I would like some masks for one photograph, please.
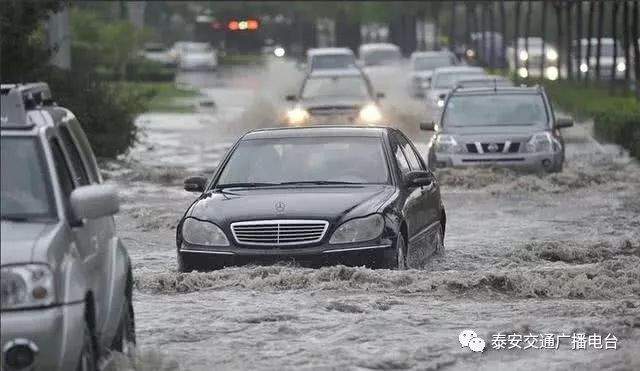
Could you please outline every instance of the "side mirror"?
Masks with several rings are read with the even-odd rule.
[[[377,98],[380,99],[385,98],[385,93],[381,92],[377,92],[376,95]]]
[[[420,123],[420,129],[426,131],[434,131],[435,129],[435,122],[431,121],[432,122],[424,122]]]
[[[115,215],[119,210],[119,201],[117,192],[115,186],[105,185],[89,185],[76,188],[70,195],[70,201],[71,209],[75,218],[79,220],[88,219],[95,219]]]
[[[444,100],[446,98],[446,94],[442,93],[444,94],[440,94],[439,97],[438,95],[439,99]]]
[[[297,96],[295,95],[286,95],[285,100],[286,98],[286,101],[294,102],[297,101]]]
[[[557,118],[555,124],[556,128],[565,128],[572,127],[574,124],[574,122],[572,118],[564,117],[560,117],[562,118]]]
[[[433,175],[427,171],[420,170],[416,171],[411,171],[405,174],[403,177],[404,182],[407,187],[411,188],[415,187],[430,186],[434,181]]]
[[[197,192],[201,193],[204,192],[207,180],[205,177],[199,176],[194,176],[192,177],[188,177],[188,178],[184,180],[184,188],[186,191],[193,192]]]
[[[421,83],[421,87],[424,89],[429,89],[431,86],[431,77],[429,77]]]

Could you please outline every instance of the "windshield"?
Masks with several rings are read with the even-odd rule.
[[[354,56],[350,55],[340,54],[336,54],[332,55],[319,55],[312,58],[311,69],[326,69],[343,68],[347,68],[355,65],[355,60]]]
[[[515,125],[542,126],[547,124],[547,115],[545,105],[541,96],[536,94],[519,94],[515,95],[482,95],[454,96],[449,99],[444,112],[442,122],[444,127],[479,126],[504,126]]]
[[[414,62],[413,69],[417,71],[432,70],[440,67],[444,67],[453,65],[453,62],[451,58],[447,56],[439,56],[437,57],[420,57],[415,59]]]
[[[385,65],[397,63],[401,59],[401,55],[399,50],[373,50],[368,52],[364,53],[363,60],[364,64],[368,66],[379,65]]]
[[[452,72],[448,73],[438,73],[435,77],[434,88],[439,89],[452,89],[455,85],[457,81],[461,80],[465,80],[482,77],[486,76],[486,74],[479,72]]]
[[[358,76],[349,76],[347,77],[335,77],[309,78],[305,83],[302,92],[301,97],[305,99],[330,96],[345,96],[362,98],[366,98],[369,96],[367,86],[363,78]]]
[[[47,177],[41,154],[36,139],[29,137],[11,137],[3,136],[1,140],[1,199],[0,204],[2,219],[21,219],[50,218],[54,215],[53,201],[47,185]]]
[[[339,182],[363,184],[387,184],[389,179],[381,138],[367,137],[302,137],[300,138],[279,138],[246,140],[240,143],[223,170],[217,183],[218,186],[241,183],[261,183],[272,184],[306,182]]]
[[[202,44],[188,44],[183,47],[185,52],[196,53],[205,53],[211,51],[211,48],[209,44],[204,43]]]

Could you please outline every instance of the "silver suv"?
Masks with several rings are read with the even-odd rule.
[[[542,88],[538,87],[508,87],[500,86],[496,83],[494,87],[480,88],[455,88],[446,99],[439,123],[424,123],[419,126],[424,130],[436,130],[429,147],[428,161],[430,168],[441,167],[462,167],[484,165],[505,166],[552,172],[562,171],[565,154],[565,148],[560,129],[572,126],[574,122],[568,118],[556,118],[550,102]]]
[[[97,370],[99,359],[106,360],[111,350],[132,354],[135,338],[133,309],[131,264],[127,251],[116,235],[113,215],[117,213],[119,205],[115,189],[103,184],[89,143],[78,121],[70,111],[53,103],[48,86],[42,83],[1,86],[1,324],[2,370]]]

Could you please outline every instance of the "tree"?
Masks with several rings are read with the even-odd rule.
[[[541,44],[542,50],[542,57],[540,63],[540,76],[544,79],[545,66],[546,58],[546,34],[547,12],[547,0],[543,0],[542,3],[541,18],[542,16],[541,23],[541,32],[542,46]]]
[[[572,59],[571,47],[572,33],[573,20],[572,15],[572,11],[573,1],[567,1],[566,6],[566,11],[565,15],[566,17],[566,42],[565,47],[567,57],[566,60],[566,64],[567,68],[566,77],[568,80],[572,80],[573,76]]]
[[[596,64],[595,68],[596,80],[600,82],[601,76],[601,64],[600,66],[601,52],[602,51],[601,44],[604,30],[605,8],[605,4],[603,0],[599,0],[598,15],[598,27],[597,34],[596,57]]]
[[[617,26],[618,4],[617,1],[613,3],[612,14],[612,37],[614,46],[613,51],[613,61],[610,78],[610,92],[613,93],[615,88],[616,75],[617,71],[617,53],[618,49]]]
[[[634,64],[636,80],[636,86],[635,91],[637,100],[640,100],[640,89],[637,82],[640,75],[640,33],[639,35],[640,23],[639,18],[640,16],[639,3],[637,0],[633,2],[632,21],[632,42],[634,50]]]
[[[582,1],[578,0],[576,4],[576,35],[575,39],[578,40],[578,47],[573,50],[573,45],[570,45],[570,51],[574,51],[576,55],[575,59],[577,62],[576,71],[578,71],[575,76],[578,81],[581,77],[579,70],[579,66],[581,62],[582,58],[582,51],[579,42],[582,36],[583,30],[583,16]]]
[[[525,45],[525,51],[528,57],[529,53],[529,40],[531,23],[532,11],[532,2],[533,1],[529,0],[527,4],[527,7],[525,23],[525,37],[524,41]],[[529,58],[527,57],[528,58],[524,61],[525,63],[525,68],[527,71],[527,75],[529,72]]]
[[[558,51],[558,56],[556,64],[558,71],[558,77],[560,78],[562,74],[562,51],[563,39],[562,41],[563,29],[563,24],[562,15],[563,5],[562,1],[557,1],[553,4],[556,11],[557,33],[557,38],[556,42]]]
[[[500,63],[504,66],[506,55],[507,28],[506,23],[506,10],[504,2],[500,1],[498,4],[499,8],[500,20],[500,28],[502,36],[501,51],[500,55],[502,59]]]
[[[589,5],[588,23],[587,36],[586,34],[587,42],[587,46],[585,60],[586,58],[587,71],[585,74],[585,83],[588,84],[590,80],[591,72],[591,65],[592,49],[592,45],[591,41],[593,37],[594,20],[595,6],[595,0],[590,0]],[[579,48],[582,48],[582,44],[580,42]]]
[[[451,1],[451,17],[449,21],[449,49],[452,53],[455,49],[455,29],[456,21],[455,23],[456,17],[455,18],[456,10],[456,1],[454,0],[455,1]]]
[[[630,81],[631,64],[631,60],[629,51],[631,47],[630,41],[629,22],[629,1],[625,0],[623,3],[623,19],[622,23],[623,35],[623,42],[625,63],[627,64],[627,68],[625,69],[624,74],[625,85],[628,86]]]
[[[0,12],[0,48],[1,52],[0,78],[4,82],[17,82],[29,80],[47,67],[50,55],[42,29],[42,22],[46,20],[52,12],[56,12],[68,5],[66,1],[58,0],[11,0],[2,2],[2,12]]]
[[[519,45],[518,41],[519,37],[520,15],[520,8],[521,2],[516,2],[514,10],[515,13],[514,18],[515,22],[514,27],[513,43],[514,47],[514,52],[513,58],[515,66],[515,81],[517,85],[519,77],[518,71],[519,61]]]

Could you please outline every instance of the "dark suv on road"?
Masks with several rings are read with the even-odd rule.
[[[556,118],[549,99],[541,87],[506,87],[497,85],[493,87],[477,88],[458,88],[453,90],[446,99],[439,122],[424,123],[420,125],[422,130],[435,130],[435,134],[430,142],[428,156],[430,167],[452,167],[487,165],[509,166],[553,172],[558,172],[562,170],[565,154],[564,142],[559,129],[573,126],[573,120],[566,118]]]
[[[86,137],[73,113],[53,103],[48,86],[42,83],[36,84],[1,85],[1,229],[1,322],[2,370],[96,370],[100,359],[105,359],[111,350],[132,354],[135,337],[132,297],[131,263],[127,251],[115,233],[114,215],[119,207],[115,189],[102,183],[96,160]]]

